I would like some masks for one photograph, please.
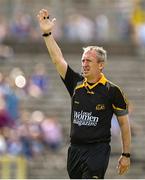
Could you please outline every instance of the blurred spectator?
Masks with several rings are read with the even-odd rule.
[[[12,48],[6,45],[2,45],[1,43],[0,48],[0,58],[1,60],[11,58],[12,57],[14,53]]]
[[[9,137],[7,139],[7,152],[10,154],[15,156],[22,155],[22,144],[20,140],[17,132],[16,129],[11,129],[9,132]]]
[[[11,122],[13,125],[16,124],[19,117],[19,99],[15,92],[15,85],[13,79],[11,79],[7,76],[4,76],[1,72],[0,75],[0,92],[2,93],[5,100],[5,107],[8,114],[12,122]]]
[[[31,134],[32,142],[32,147],[33,155],[41,154],[44,150],[43,139],[41,127],[41,122],[43,121],[44,117],[44,113],[40,111],[34,111],[33,113],[32,111],[31,118],[30,133]]]
[[[122,22],[120,24],[120,36],[122,40],[132,42],[132,38],[134,34],[134,29],[131,22],[129,18],[125,17],[127,18],[122,18]]]
[[[49,117],[45,119],[44,119],[42,123],[41,122],[41,127],[44,138],[44,140],[46,144],[52,151],[56,151],[60,149],[63,139],[61,126],[55,118],[53,117],[49,118]]]
[[[8,29],[7,24],[5,19],[1,14],[0,17],[0,44],[2,44],[5,39],[7,35]]]
[[[13,49],[7,45],[4,45],[3,43],[6,38],[8,34],[8,25],[4,17],[1,15],[0,18],[0,60],[2,59],[6,59],[12,57],[13,55]]]
[[[13,37],[17,39],[21,42],[22,41],[24,41],[31,37],[32,21],[31,16],[28,14],[27,14],[20,13],[16,15],[14,20],[10,25],[10,29],[12,37]]]
[[[100,41],[108,41],[109,37],[109,32],[110,28],[109,30],[110,26],[109,21],[107,16],[103,14],[99,14],[99,16],[98,14],[95,20],[95,25],[96,39]]]
[[[31,75],[29,79],[28,85],[27,89],[28,87],[28,91],[29,95],[31,95],[33,97],[37,97],[35,98],[39,97],[37,98],[41,97],[47,93],[48,93],[49,79],[48,75],[46,71],[45,65],[40,63],[38,64],[36,64],[35,68],[34,66],[34,70]]]
[[[17,122],[19,118],[19,111],[20,101],[15,91],[16,87],[15,83],[13,79],[9,77],[8,76],[5,80],[5,81],[8,85],[4,95],[5,95],[6,107],[10,117],[11,117],[11,118],[13,122],[13,124],[17,124],[19,122]]]
[[[3,137],[3,133],[2,135],[0,131],[0,155],[3,154],[5,154],[7,150],[7,145],[4,135]]]
[[[145,53],[145,1],[143,0],[138,0],[140,1],[136,1],[133,12],[132,11],[131,22],[134,29],[134,33],[132,37],[133,41],[138,48],[138,52],[137,53],[143,57],[144,57]]]
[[[22,144],[22,152],[25,157],[29,159],[31,159],[33,156],[32,145],[32,141],[30,129],[29,126],[30,128],[30,116],[31,116],[30,112],[26,111],[22,111],[21,114],[20,119],[21,123],[19,125],[17,129],[18,130],[18,134],[20,139],[20,141]]]
[[[2,93],[0,91],[0,129],[3,134],[3,129],[6,127],[12,127],[12,121],[6,108],[6,104],[5,99]]]
[[[74,41],[89,42],[93,39],[94,31],[94,24],[92,20],[80,14],[72,14],[74,15],[70,15],[66,21],[67,21],[64,26],[64,32],[65,36],[68,40],[73,42]],[[83,28],[83,33],[82,31]]]

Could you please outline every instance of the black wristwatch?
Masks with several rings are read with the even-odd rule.
[[[50,32],[48,33],[43,33],[42,35],[43,37],[47,37],[51,35],[53,33]]]
[[[130,158],[131,154],[129,153],[122,153],[121,155],[126,157],[129,158]]]

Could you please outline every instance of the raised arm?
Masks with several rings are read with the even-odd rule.
[[[50,56],[52,61],[55,65],[58,72],[62,77],[64,79],[66,74],[67,68],[67,62],[65,61],[62,53],[61,50],[55,40],[52,33],[55,23],[56,19],[55,18],[51,20],[49,18],[49,14],[47,10],[43,9],[41,10],[40,10],[37,16],[42,33],[48,50]]]

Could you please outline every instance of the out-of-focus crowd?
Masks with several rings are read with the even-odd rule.
[[[104,41],[108,41],[112,39],[110,39],[111,27],[112,22],[110,22],[110,19],[104,14],[98,14],[96,17],[92,18],[86,17],[85,15],[78,13],[72,14],[74,13],[72,13],[65,18],[63,22],[59,20],[59,16],[56,25],[55,31],[53,33],[56,39],[59,40],[65,40],[69,42],[89,42],[93,40]],[[1,15],[0,20],[0,42],[1,42],[6,39],[9,39],[16,40],[17,44],[27,40],[34,41],[38,41],[42,39],[39,29],[36,19],[28,14],[23,13],[19,13],[19,16],[17,13],[17,16],[8,23],[7,22],[4,16]],[[118,22],[118,26],[121,26],[119,32],[118,40],[124,39],[124,41],[126,37],[130,37],[130,33],[131,33],[130,29],[131,29],[139,22],[132,22],[134,21],[132,18],[135,14],[133,13],[131,18],[129,17],[124,17],[120,18]],[[130,24],[130,23],[134,23],[135,24]]]
[[[63,142],[63,137],[62,128],[56,117],[50,117],[41,111],[27,112],[29,111],[21,111],[20,104],[22,99],[30,97],[36,98],[40,98],[49,92],[49,77],[44,64],[37,64],[29,77],[19,68],[14,68],[7,74],[0,73],[0,154],[4,154],[7,153],[15,155],[24,155],[28,158],[33,157],[33,155],[43,152],[47,148],[55,151],[59,149]],[[57,21],[55,30],[53,33],[56,39],[62,41],[88,43],[92,41],[107,42],[111,41],[110,33],[112,30],[112,23],[106,14],[99,14],[93,18],[86,17],[85,15],[78,13],[70,14],[62,21]],[[21,43],[28,40],[36,42],[42,40],[41,33],[35,18],[26,13],[19,13],[16,17],[12,18],[8,23],[4,15],[0,15],[0,58],[8,58],[13,55],[13,50],[4,44],[7,39],[13,40],[16,43]],[[130,41],[137,46],[137,53],[143,56],[145,53],[145,1],[138,1],[134,7],[130,15],[126,16],[119,16],[118,25],[119,32],[118,41],[122,40],[125,41]]]
[[[55,30],[54,35],[56,39],[61,40],[66,40],[71,42],[78,41],[85,42],[89,42],[93,40],[102,41],[108,41],[112,39],[113,33],[110,37],[111,32],[116,32],[112,28],[114,22],[112,22],[110,16],[105,15],[108,13],[96,13],[96,17],[88,17],[82,13],[77,11],[74,13],[69,13],[68,16],[64,17],[63,21],[57,17],[57,21]],[[121,40],[131,39],[137,41],[141,41],[141,43],[145,43],[145,39],[144,35],[145,29],[145,4],[144,0],[139,0],[141,1],[136,1],[128,14],[125,14],[123,10],[119,9],[119,5],[115,9],[118,10],[118,14],[116,11],[116,19],[114,18],[115,23],[117,31],[119,31],[118,38],[119,42]],[[27,40],[36,41],[42,39],[40,35],[39,29],[36,17],[32,16],[29,14],[17,12],[16,16],[12,17],[10,21],[7,22],[5,16],[1,14],[0,19],[0,43],[5,39],[9,38],[15,40],[18,42],[22,42]]]
[[[46,73],[44,64],[37,64],[34,68],[34,72],[32,72],[28,78],[20,68],[13,68],[11,72],[7,75],[0,72],[0,155],[8,154],[15,155],[23,155],[27,158],[31,158],[37,154],[43,153],[46,149],[56,151],[60,149],[63,143],[63,132],[62,127],[58,121],[57,117],[47,115],[43,111],[37,110],[31,112],[23,109],[21,109],[21,103],[24,97],[26,99],[33,98],[38,99],[48,93],[49,79],[48,74]]]
[[[135,3],[130,13],[124,13],[117,6],[118,12],[114,18],[115,23],[115,28],[112,19],[104,13],[97,13],[96,17],[88,17],[80,12],[70,13],[64,17],[63,21],[57,17],[57,21],[55,30],[54,30],[53,34],[57,40],[70,42],[68,43],[77,42],[88,43],[93,41],[102,42],[111,42],[112,40],[123,41],[128,41],[134,43],[134,45],[138,47],[138,54],[142,55],[145,51],[144,52],[145,46],[145,0],[140,0]],[[17,12],[16,16],[15,16],[9,21],[7,21],[6,17],[1,14],[0,19],[0,57],[6,57],[12,55],[12,50],[6,46],[2,46],[2,43],[7,39],[13,40],[16,43],[20,43],[28,41],[38,42],[42,40],[40,29],[37,22],[36,17],[29,15],[31,14]]]

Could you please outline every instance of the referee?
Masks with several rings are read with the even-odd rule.
[[[106,52],[103,48],[96,46],[89,46],[83,49],[84,50],[81,61],[82,69],[82,74],[76,73],[67,63],[64,59],[61,51],[53,37],[52,33],[55,23],[55,19],[50,20],[48,10],[42,9],[38,14],[38,19],[48,51],[52,60],[55,65],[57,70],[61,77],[71,97],[72,102],[71,119],[70,146],[68,150],[67,167],[68,174],[71,179],[103,179],[108,165],[110,154],[110,146],[111,134],[110,132],[112,115],[115,114],[119,123],[121,131],[122,149],[118,162],[118,173],[121,175],[125,173],[130,166],[130,151],[131,137],[129,121],[128,116],[128,111],[127,102],[122,92],[119,87],[114,84],[107,79],[102,72],[107,58],[106,56]]]

